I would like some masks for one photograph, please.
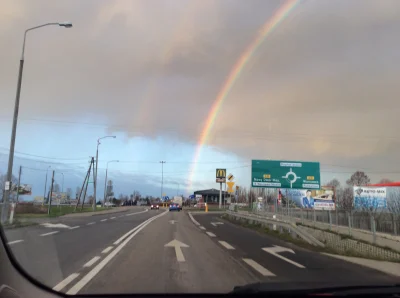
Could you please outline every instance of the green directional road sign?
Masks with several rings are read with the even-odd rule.
[[[305,189],[320,189],[320,166],[319,162],[286,161],[266,160],[252,160],[252,187],[269,188],[282,188]]]

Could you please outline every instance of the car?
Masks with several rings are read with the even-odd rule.
[[[159,205],[157,204],[152,204],[151,206],[151,210],[155,209],[159,210]]]
[[[169,205],[169,211],[180,211],[181,209],[182,208],[178,205],[180,204],[175,204],[173,203]]]

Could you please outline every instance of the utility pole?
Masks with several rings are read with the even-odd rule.
[[[17,203],[18,203],[19,197],[19,193],[20,183],[22,170],[22,166],[20,166],[19,169],[18,183],[17,187],[16,202]]]
[[[41,205],[44,205],[46,197],[47,186],[48,170],[48,169],[52,167],[50,166],[49,166],[46,171],[45,186],[44,191],[43,204]]]
[[[53,169],[52,175],[51,186],[50,190],[50,194],[48,208],[48,215],[50,215],[51,205],[52,195],[53,191],[54,177],[55,172]]]
[[[84,180],[81,189],[80,187],[80,191],[75,208],[75,212],[76,211],[81,199],[82,193],[86,183],[87,183],[87,180],[89,180],[90,176],[91,169],[93,164],[93,156],[91,159],[90,165]]]
[[[162,174],[161,189],[161,201],[163,198],[163,164],[167,162],[165,161],[160,161],[160,162],[162,166]]]

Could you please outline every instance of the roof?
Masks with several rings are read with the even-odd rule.
[[[219,196],[220,190],[212,188],[212,189],[203,190],[199,190],[194,192],[194,195],[210,195]],[[225,195],[229,195],[229,193],[225,191],[222,191],[222,194]]]

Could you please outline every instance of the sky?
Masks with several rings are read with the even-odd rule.
[[[398,115],[400,108],[398,81],[400,50],[398,34],[400,27],[400,2],[385,0],[303,0],[297,1],[265,0],[174,0],[170,1],[150,0],[125,1],[121,0],[54,1],[50,0],[3,0],[0,15],[0,174],[6,171],[19,62],[24,32],[28,28],[50,22],[72,21],[73,29],[51,26],[28,32],[26,41],[25,58],[13,173],[17,176],[19,166],[23,167],[22,182],[32,184],[34,195],[43,195],[46,171],[51,165],[58,183],[64,173],[64,188],[74,189],[83,182],[91,157],[96,154],[97,139],[111,134],[117,137],[102,140],[99,149],[99,192],[102,193],[107,161],[120,160],[109,164],[109,176],[114,182],[115,192],[128,194],[137,189],[144,195],[161,195],[161,161],[167,161],[164,165],[164,191],[169,197],[177,193],[190,194],[195,190],[220,187],[215,182],[215,169],[220,167],[235,175],[236,184],[247,188],[250,184],[251,159],[316,161],[321,163],[321,179],[323,183],[335,178],[343,182],[356,170],[364,170],[374,183],[383,178],[400,180],[398,149],[399,142]],[[251,48],[264,29],[269,28],[255,48]]]

